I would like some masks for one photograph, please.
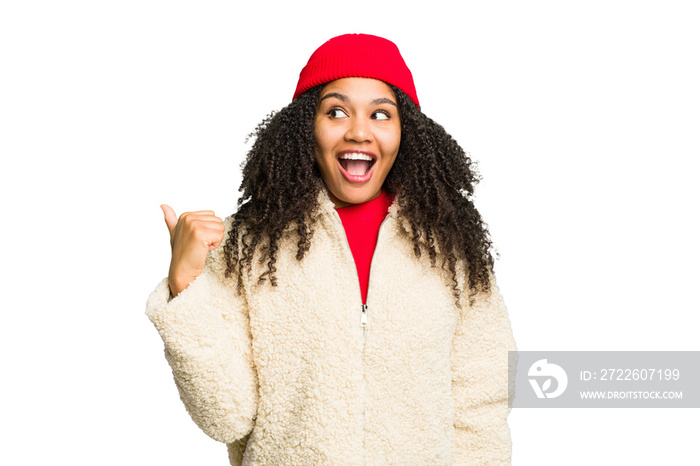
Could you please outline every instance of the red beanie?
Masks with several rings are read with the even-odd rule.
[[[302,69],[293,100],[306,91],[318,85],[327,83],[344,77],[361,77],[378,79],[397,87],[409,96],[418,107],[420,106],[411,73],[404,61],[396,45],[388,40],[374,35],[358,34],[347,34],[332,38],[319,47],[311,56],[306,66]]]

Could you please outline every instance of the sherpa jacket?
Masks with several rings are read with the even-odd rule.
[[[165,343],[165,356],[171,367],[180,396],[195,423],[212,438],[227,444],[231,465],[510,465],[511,443],[507,422],[508,354],[515,346],[506,309],[495,281],[489,296],[479,294],[473,306],[468,304],[468,289],[462,284],[461,311],[451,291],[451,273],[430,265],[427,254],[415,257],[408,224],[398,219],[396,199],[380,228],[372,262],[367,303],[363,308],[356,269],[341,221],[328,195],[322,190],[312,245],[301,262],[296,259],[296,234],[283,236],[276,267],[279,286],[256,282],[266,265],[253,260],[253,271],[244,282],[243,294],[237,296],[235,274],[226,279],[223,245],[208,254],[203,272],[171,301],[167,279],[163,279],[148,298],[146,312]],[[223,220],[227,231],[231,228],[232,216]]]

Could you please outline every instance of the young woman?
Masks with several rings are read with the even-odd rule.
[[[292,103],[260,124],[245,164],[237,213],[222,220],[211,211],[186,212],[178,218],[170,207],[163,205],[173,252],[169,274],[149,297],[146,312],[162,336],[180,395],[193,420],[211,437],[227,444],[231,464],[357,465],[364,464],[509,464],[511,452],[508,418],[507,352],[515,348],[507,312],[493,276],[493,261],[488,231],[470,198],[477,179],[471,160],[443,128],[421,113],[412,76],[394,43],[372,35],[350,34],[333,38],[316,50],[301,73]]]

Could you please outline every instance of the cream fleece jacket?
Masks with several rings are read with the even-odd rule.
[[[208,255],[203,273],[175,298],[169,300],[168,278],[162,280],[148,298],[146,312],[165,343],[165,356],[172,369],[181,398],[195,423],[210,437],[227,444],[231,465],[510,465],[511,443],[508,425],[508,350],[516,350],[506,308],[495,281],[489,296],[481,294],[470,307],[464,282],[460,311],[450,289],[451,275],[439,267],[431,267],[426,253],[416,259],[407,225],[398,219],[396,199],[381,227],[371,267],[367,306],[363,311],[356,269],[340,218],[323,190],[311,248],[302,261],[295,260],[296,238],[292,233],[283,237],[277,263],[278,287],[257,283],[257,278],[267,266],[256,260],[241,295],[237,295],[235,277],[224,278],[223,244]],[[223,221],[229,231],[232,216]]]

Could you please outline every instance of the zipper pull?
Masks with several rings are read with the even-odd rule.
[[[367,312],[367,307],[366,303],[361,305],[362,309],[361,320],[361,325],[362,327],[366,327],[367,325],[367,315],[366,310]]]

